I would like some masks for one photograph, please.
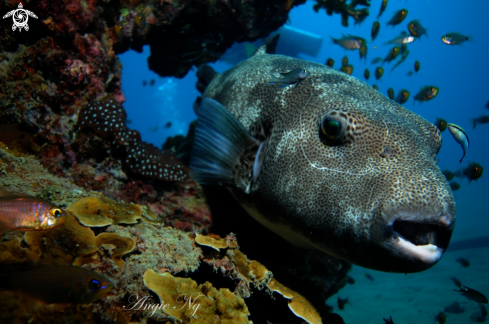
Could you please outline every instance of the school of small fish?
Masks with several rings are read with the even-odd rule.
[[[389,51],[385,57],[377,57],[371,60],[371,65],[386,64],[396,61],[389,73],[391,73],[406,60],[409,54],[408,45],[424,37],[429,39],[427,29],[419,19],[412,19],[407,23],[406,28],[396,37],[382,44],[387,45],[394,45]],[[347,50],[359,50],[361,58],[366,58],[367,45],[378,38],[381,28],[380,18],[388,6],[389,0],[382,0],[377,20],[372,25],[370,34],[371,38],[370,42],[358,35],[344,35],[340,38],[332,38],[333,44],[338,45]],[[462,163],[469,150],[470,144],[468,135],[461,126],[451,123],[441,118],[437,118],[434,124],[441,132],[447,129],[462,149],[463,153],[460,163]],[[433,100],[439,93],[440,89],[434,85],[424,85],[413,97],[413,105],[417,102],[421,103]],[[462,178],[467,177],[469,181],[476,180],[482,175],[483,167],[472,161],[467,167],[460,170],[455,174]],[[465,42],[474,40],[470,37],[457,32],[449,32],[440,37],[442,42],[448,45],[461,45]],[[406,103],[410,97],[410,91],[406,89],[400,89],[395,96],[395,88],[390,87],[386,90],[388,98],[400,104]],[[402,8],[395,11],[386,24],[394,28],[404,22],[409,13],[408,9]],[[479,125],[489,124],[489,115],[484,114],[470,119],[473,130]],[[348,64],[348,57],[344,55],[340,71],[351,75],[354,69],[353,65]],[[407,76],[411,77],[419,72],[421,68],[420,60],[416,60],[412,70],[408,71]],[[376,81],[380,80],[384,74],[384,67],[376,66],[373,71]],[[449,182],[452,191],[458,191],[461,186],[458,182]],[[370,69],[365,67],[364,77],[367,82],[370,78]],[[334,67],[334,59],[329,57],[325,65]],[[373,89],[379,90],[378,84],[372,84]],[[484,107],[489,110],[489,100]]]

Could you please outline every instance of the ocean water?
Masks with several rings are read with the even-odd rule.
[[[388,87],[393,87],[396,93],[402,88],[409,89],[411,96],[404,106],[433,123],[438,116],[465,129],[470,139],[470,148],[463,163],[459,163],[463,151],[447,130],[443,134],[443,146],[438,156],[440,168],[454,171],[467,166],[469,162],[477,162],[487,169],[480,179],[469,184],[467,179],[455,179],[462,187],[454,193],[457,209],[457,217],[452,244],[461,248],[448,251],[440,263],[430,270],[414,275],[385,274],[356,267],[351,272],[358,282],[340,291],[339,296],[351,298],[343,311],[334,308],[349,323],[382,323],[382,317],[392,315],[395,323],[434,323],[436,313],[454,301],[464,303],[467,312],[456,315],[447,313],[447,323],[471,323],[470,315],[479,309],[476,303],[465,299],[454,292],[450,276],[457,276],[468,286],[489,295],[489,249],[485,247],[483,238],[489,237],[489,124],[472,129],[471,118],[489,114],[489,109],[483,108],[489,100],[489,25],[487,21],[489,1],[428,0],[390,0],[386,10],[380,19],[381,27],[379,35],[375,41],[369,42],[367,61],[360,60],[358,51],[347,51],[333,44],[330,37],[340,38],[344,34],[358,35],[370,40],[371,27],[377,16],[381,1],[373,0],[369,16],[361,25],[355,25],[350,18],[350,27],[342,27],[339,15],[327,16],[323,8],[316,14],[312,9],[314,2],[310,1],[291,10],[289,26],[317,35],[323,39],[319,53],[315,56],[299,53],[300,58],[324,64],[328,56],[335,60],[335,68],[340,68],[342,56],[347,55],[354,68],[352,75],[362,80],[365,67],[369,68],[371,73],[369,84],[377,84],[380,92],[386,95]],[[146,60],[150,50],[146,48],[142,54],[131,52],[120,55],[123,65],[122,87],[127,99],[125,105],[132,127],[140,131],[144,140],[160,146],[169,135],[186,134],[190,122],[195,119],[192,103],[199,94],[195,87],[195,69],[183,79],[161,78],[147,69]],[[407,22],[417,18],[427,30],[427,36],[408,45],[410,53],[404,63],[391,73],[394,62],[384,64],[385,74],[378,82],[374,79],[374,68],[380,64],[369,64],[374,57],[385,57],[392,46],[383,44],[407,29]],[[413,103],[413,96],[425,85],[435,85],[441,90],[435,99],[422,103]],[[451,31],[470,36],[471,40],[459,46],[450,46],[443,43],[440,38]],[[398,27],[386,26],[394,12],[403,8],[409,9],[408,17]],[[211,65],[219,72],[226,71],[231,65],[222,61]],[[470,268],[464,268],[454,261],[461,256],[472,262]],[[413,70],[416,59],[421,62],[421,70],[412,76],[407,76],[408,70]],[[143,86],[141,81],[155,79],[155,84]],[[376,279],[372,283],[362,275],[367,272]],[[336,295],[327,303],[336,304]],[[163,128],[168,121],[172,123],[171,128]],[[301,43],[300,34],[294,42]],[[305,38],[303,46],[308,47]]]

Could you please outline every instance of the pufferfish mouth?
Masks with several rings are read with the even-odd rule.
[[[435,222],[422,222],[405,219],[401,217],[393,221],[388,227],[388,231],[390,232],[393,242],[400,251],[413,257],[424,263],[430,264],[438,261],[448,247],[454,226],[454,222],[447,216],[442,216]]]

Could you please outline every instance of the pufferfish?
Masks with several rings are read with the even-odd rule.
[[[266,48],[260,48],[255,55],[223,73],[214,77],[203,94],[204,99],[198,110],[198,125],[190,162],[193,178],[203,184],[218,184],[226,186],[248,213],[263,225],[296,246],[318,250],[360,266],[382,271],[408,273],[421,271],[429,268],[438,262],[448,246],[455,223],[455,202],[448,182],[436,164],[436,156],[441,146],[441,133],[435,126],[418,115],[387,98],[364,82],[324,65],[280,55],[266,54]],[[267,83],[270,74],[297,69],[304,69],[311,73],[296,87],[290,86],[283,89]]]

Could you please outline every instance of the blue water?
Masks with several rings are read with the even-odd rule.
[[[457,220],[452,242],[474,237],[489,236],[489,124],[479,126],[473,131],[470,119],[483,114],[489,115],[489,110],[484,107],[489,98],[489,25],[486,20],[489,13],[489,1],[432,0],[428,1],[414,0],[390,0],[386,10],[380,19],[381,27],[379,35],[376,40],[368,44],[368,55],[366,63],[360,60],[358,51],[347,51],[331,43],[330,36],[339,38],[344,34],[354,34],[370,40],[371,27],[377,16],[382,0],[376,0],[372,2],[370,16],[360,25],[355,26],[350,18],[350,27],[342,27],[339,15],[327,16],[324,10],[316,13],[312,10],[313,0],[295,8],[290,12],[290,26],[319,35],[324,39],[320,53],[314,57],[302,53],[299,57],[323,64],[329,56],[335,60],[335,68],[340,68],[342,56],[347,55],[354,68],[353,75],[362,80],[365,67],[371,70],[370,84],[377,84],[380,92],[386,94],[388,88],[393,87],[396,92],[404,87],[411,92],[410,100],[403,105],[431,122],[441,117],[464,128],[470,137],[470,148],[464,161],[461,165],[462,150],[447,130],[443,134],[443,145],[439,156],[441,169],[455,170],[467,166],[469,161],[477,162],[486,168],[485,173],[478,181],[474,181],[469,185],[467,180],[455,179],[463,185],[455,194],[457,209]],[[146,60],[150,50],[146,48],[143,54],[131,52],[120,55],[123,65],[123,90],[128,100],[125,104],[132,127],[140,131],[144,140],[160,146],[169,135],[186,134],[188,123],[196,118],[191,104],[199,94],[195,88],[195,70],[190,72],[184,79],[160,78],[147,68]],[[374,68],[378,65],[371,65],[370,61],[376,57],[385,57],[392,45],[382,45],[407,29],[407,22],[418,18],[427,30],[428,36],[408,45],[410,52],[408,59],[390,74],[394,62],[384,64],[385,74],[378,82],[374,77]],[[413,97],[424,85],[435,85],[441,90],[433,101],[413,104]],[[441,37],[448,32],[458,32],[471,37],[474,41],[465,43],[461,46],[448,46],[441,41]],[[394,28],[385,26],[396,10],[406,8],[410,11],[405,21]],[[449,256],[450,250],[443,261],[433,269],[426,272],[426,277],[441,270],[445,262],[447,269],[460,266],[453,261],[455,254]],[[485,293],[489,295],[489,279],[483,273],[474,273],[471,279],[481,287],[485,287]],[[415,60],[421,61],[421,71],[410,77],[405,74],[413,69]],[[230,65],[220,62],[211,65],[219,72],[226,70]],[[142,80],[156,79],[155,86],[142,86]],[[415,316],[410,321],[402,320],[395,323],[418,323]],[[161,129],[169,121],[173,122],[170,129]],[[470,255],[471,251],[467,250],[457,257]],[[160,126],[155,132],[148,129],[155,126]],[[480,265],[487,260],[487,253],[484,260],[479,260]],[[489,269],[486,262],[482,269]],[[433,295],[431,299],[444,297]],[[434,317],[430,317],[430,322],[434,323]],[[453,301],[447,298],[447,305]]]

